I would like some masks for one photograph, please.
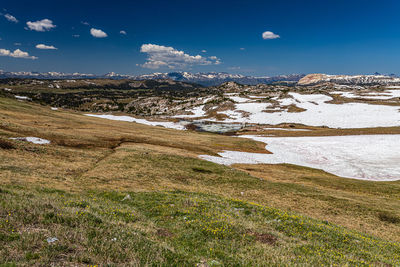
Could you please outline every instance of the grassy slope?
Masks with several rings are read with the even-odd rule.
[[[221,198],[212,194],[199,193],[154,191],[141,193],[131,192],[130,199],[125,199],[126,194],[112,192],[90,191],[78,195],[58,190],[40,189],[30,189],[12,186],[5,186],[0,193],[3,211],[1,238],[2,246],[1,258],[5,261],[15,261],[21,263],[40,262],[45,265],[55,262],[93,264],[103,263],[124,264],[147,264],[184,265],[193,266],[197,263],[206,262],[211,265],[263,265],[302,264],[325,265],[350,263],[359,265],[376,264],[398,264],[400,260],[400,244],[384,241],[330,224],[241,200]],[[59,240],[50,245],[45,240],[50,237],[57,237]]]
[[[215,135],[183,132],[128,123],[89,118],[73,113],[50,110],[46,107],[0,98],[0,137],[21,136],[30,135],[50,139],[53,145],[43,146],[14,141],[15,150],[0,149],[0,177],[1,181],[0,202],[0,241],[2,261],[21,264],[61,262],[79,264],[113,263],[118,264],[141,264],[192,265],[204,261],[210,265],[305,264],[324,265],[351,263],[356,264],[393,265],[400,264],[400,244],[392,241],[399,241],[400,231],[400,186],[398,182],[378,183],[339,178],[317,170],[288,165],[237,165],[237,170],[197,159],[196,155],[206,153],[214,154],[221,149],[261,152],[264,145],[248,140]],[[60,240],[48,245],[46,238],[55,236]],[[299,214],[307,215],[318,219],[310,219]],[[130,199],[122,200],[129,193]]]

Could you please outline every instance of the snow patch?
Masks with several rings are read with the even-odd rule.
[[[36,144],[50,144],[50,141],[48,140],[36,137],[18,137],[14,138],[9,138],[13,140],[25,141],[30,142]]]
[[[15,98],[19,100],[30,100],[32,99],[26,96],[21,96],[15,95]]]
[[[185,126],[183,124],[171,122],[165,122],[149,121],[145,119],[139,119],[129,116],[105,115],[87,114],[83,114],[87,116],[101,118],[106,119],[119,121],[134,122],[141,124],[143,124],[153,126],[161,126],[167,128],[175,129],[180,130],[185,130]]]
[[[304,137],[276,137],[240,136],[247,138],[266,143],[266,148],[274,154],[253,153],[234,151],[226,151],[219,153],[220,157],[205,155],[201,155],[200,158],[220,164],[229,165],[237,163],[252,164],[258,164],[262,163],[271,164],[277,164],[286,163],[321,169],[328,172],[342,177],[376,181],[389,181],[400,180],[400,149],[395,149],[400,147],[400,135],[359,135],[355,136]]]
[[[396,97],[400,97],[400,90],[387,90],[383,92],[371,92],[363,93],[359,95],[352,93],[354,92],[340,91],[336,91],[330,93],[332,94],[338,94],[346,98],[350,98],[355,99],[353,98],[367,99],[386,100],[388,100]]]
[[[204,106],[205,105],[201,105],[192,109],[188,110],[190,112],[194,114],[180,115],[176,115],[172,117],[179,118],[194,118],[201,117],[205,116],[205,111],[203,110]]]
[[[230,99],[237,103],[242,103],[249,102],[250,99],[236,96],[229,96]]]
[[[212,97],[207,97],[202,99],[202,103],[205,104],[211,100],[214,99],[214,96],[210,96]]]

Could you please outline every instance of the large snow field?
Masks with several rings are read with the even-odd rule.
[[[400,126],[400,107],[396,106],[382,105],[376,105],[364,103],[353,103],[333,104],[328,102],[334,99],[331,96],[323,94],[303,94],[290,92],[286,98],[279,98],[277,97],[271,98],[279,103],[279,107],[269,102],[256,102],[251,99],[232,94],[224,94],[229,98],[236,102],[234,110],[228,110],[217,112],[229,116],[222,122],[229,123],[250,123],[276,125],[283,123],[297,123],[312,126],[327,126],[331,128],[362,128],[385,127]],[[388,90],[381,92],[371,92],[361,95],[357,95],[351,92],[339,91],[331,92],[349,98],[359,98],[384,100],[388,100],[396,97],[400,97],[400,90]],[[173,116],[179,118],[198,118],[203,117],[207,114],[203,109],[203,104],[190,110],[194,114],[188,115],[179,115]],[[301,112],[289,112],[286,110],[291,104],[305,110]],[[222,121],[215,118],[206,118],[202,120],[220,122]]]
[[[387,181],[400,180],[400,135],[359,135],[355,136],[304,137],[270,137],[248,136],[240,136],[267,143],[266,147],[272,154],[253,153],[234,151],[226,151],[219,153],[220,157],[205,155],[199,157],[219,164],[231,165],[237,163],[255,164],[264,163],[273,164],[288,163],[303,166],[321,169],[330,173],[343,177],[367,180],[380,181]]]
[[[400,126],[400,107],[383,105],[373,105],[361,103],[355,103],[333,104],[327,102],[333,99],[329,96],[321,94],[315,94],[305,95],[297,93],[289,93],[290,97],[282,99],[276,99],[280,104],[280,106],[287,106],[293,104],[300,108],[305,109],[303,112],[289,112],[285,111],[269,112],[262,112],[272,105],[269,103],[242,103],[236,104],[235,110],[225,111],[220,113],[231,116],[223,122],[254,123],[276,125],[282,123],[297,123],[312,126],[327,126],[331,128],[360,128],[383,127]],[[247,117],[243,115],[240,110],[250,113]]]

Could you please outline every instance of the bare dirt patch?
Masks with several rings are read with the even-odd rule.
[[[274,235],[267,233],[262,233],[250,231],[248,231],[248,234],[255,237],[256,241],[266,244],[272,245],[276,245],[278,240]]]
[[[7,140],[1,139],[0,137],[0,148],[3,149],[7,149],[7,150],[11,149],[15,149],[15,145],[11,142]]]

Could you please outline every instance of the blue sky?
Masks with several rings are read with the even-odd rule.
[[[101,74],[113,71],[124,74],[137,74],[157,72],[184,71],[199,72],[220,71],[250,75],[269,75],[299,73],[366,74],[375,72],[400,74],[400,1],[360,1],[356,0],[294,1],[189,1],[74,1],[31,1],[5,0],[0,5],[0,69],[8,71],[55,71],[92,73]]]

